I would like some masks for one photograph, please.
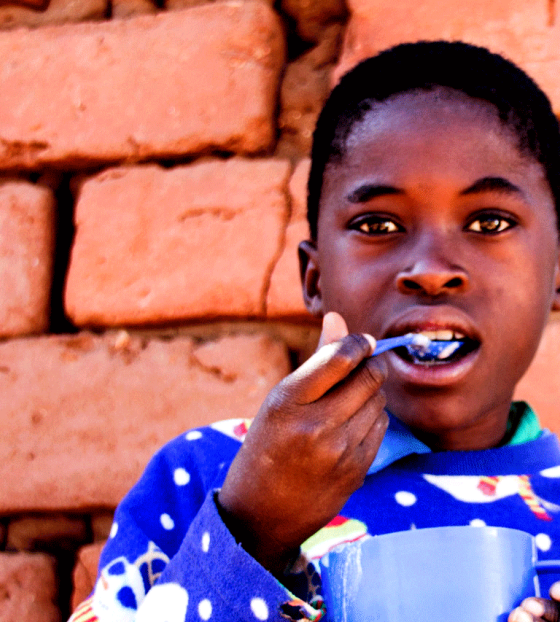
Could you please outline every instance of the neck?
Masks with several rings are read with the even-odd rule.
[[[418,429],[413,426],[409,426],[412,433],[433,451],[466,451],[490,449],[504,444],[507,440],[509,435],[508,424],[510,413],[510,403],[505,407],[498,408],[495,412],[480,418],[463,427],[443,428],[435,430]]]

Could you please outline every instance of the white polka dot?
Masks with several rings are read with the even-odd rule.
[[[199,615],[202,620],[207,620],[211,617],[212,613],[212,604],[208,599],[204,599],[199,603],[198,607],[198,611]]]
[[[548,478],[560,478],[560,466],[555,466],[544,470],[540,472],[541,475]]]
[[[188,603],[188,594],[185,589],[177,584],[171,583],[168,584],[156,585],[150,589],[134,617],[135,622],[154,622],[155,619],[159,622],[184,622],[187,613]]]
[[[179,486],[183,486],[189,483],[190,479],[190,474],[183,468],[177,468],[174,472],[173,476],[175,484]]]
[[[185,437],[187,441],[197,440],[201,438],[202,437],[202,433],[201,432],[197,430],[193,430],[193,431],[188,432]]]
[[[160,516],[160,522],[164,529],[168,530],[172,530],[175,526],[175,524],[173,520],[169,514],[165,513]]]
[[[209,548],[210,540],[210,536],[209,532],[204,532],[202,536],[201,543],[202,551],[206,553],[208,552]]]
[[[267,620],[269,615],[268,608],[266,602],[262,598],[256,597],[251,600],[250,606],[253,613],[257,619],[262,620]]]
[[[474,527],[482,527],[486,526],[486,524],[484,520],[480,519],[474,519],[470,521],[470,525]]]
[[[408,507],[414,505],[417,500],[416,496],[412,493],[407,491],[398,491],[395,495],[395,501],[402,506]]]
[[[117,522],[113,522],[112,526],[111,527],[109,536],[110,538],[114,538],[117,534],[119,526]]]
[[[549,550],[552,546],[552,542],[550,536],[544,533],[540,533],[535,536],[535,542],[538,549],[544,552]]]

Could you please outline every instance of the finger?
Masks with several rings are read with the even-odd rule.
[[[549,591],[550,597],[556,601],[560,601],[560,582],[556,582],[554,583],[553,583]]]
[[[559,604],[554,601],[542,598],[535,597],[531,597],[524,600],[521,604],[521,608],[535,619],[540,620],[544,620],[548,622],[558,622],[560,618]]]
[[[317,349],[319,349],[323,346],[336,341],[340,340],[349,334],[348,328],[344,319],[341,315],[336,312],[328,312],[323,318],[322,329]]]
[[[540,617],[548,622],[560,622],[560,605],[558,602],[546,599],[539,599],[540,603],[541,603],[544,610],[543,614]],[[533,611],[529,610],[531,613]]]
[[[543,620],[545,620],[548,622],[560,622],[560,604],[556,601],[545,599],[531,599],[537,601],[538,600],[541,604],[544,610],[541,616]],[[530,608],[529,610],[532,614],[533,611]]]
[[[284,380],[284,390],[291,391],[291,397],[295,402],[303,405],[314,402],[323,396],[336,385],[346,378],[367,357],[373,352],[374,347],[366,336],[353,334],[345,336],[342,340],[325,345],[316,352],[304,363]]]
[[[362,458],[361,460],[367,470],[375,458],[382,442],[389,424],[389,418],[385,410],[383,410],[385,403],[385,396],[381,394],[374,398],[372,407],[379,413],[375,418],[370,417],[371,424],[368,431],[363,437],[356,450],[361,453]],[[365,407],[366,409],[369,405],[369,403]]]
[[[372,398],[379,394],[381,387],[387,376],[387,369],[385,361],[372,358],[367,358],[354,369],[316,403],[321,405],[317,415],[324,418],[327,413],[331,424],[337,427],[346,422],[350,423],[352,419],[366,403],[371,402]],[[365,424],[364,433],[371,426],[371,420]]]
[[[358,411],[348,424],[348,429],[346,434],[341,431],[340,436],[337,440],[337,456],[335,470],[336,476],[332,481],[333,489],[336,485],[347,491],[351,490],[355,491],[363,485],[367,472],[373,461],[381,444],[389,423],[388,415],[383,409],[385,402],[384,395],[378,394]]]
[[[530,613],[526,611],[520,606],[515,609],[509,614],[507,622],[535,622],[535,618]]]

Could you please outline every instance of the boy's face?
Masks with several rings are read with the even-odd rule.
[[[480,449],[496,445],[503,438],[513,389],[532,359],[560,283],[558,237],[553,197],[541,165],[517,149],[517,138],[501,125],[491,105],[441,91],[403,94],[377,107],[356,124],[348,138],[345,156],[326,168],[320,204],[317,243],[303,243],[304,293],[309,311],[318,315],[337,310],[345,319],[351,332],[368,332],[378,339],[413,332],[439,332],[438,339],[461,338],[466,344],[457,357],[433,364],[420,363],[397,351],[384,355],[390,373],[384,386],[388,409],[435,449]]]

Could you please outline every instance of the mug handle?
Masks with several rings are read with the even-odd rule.
[[[542,560],[536,562],[534,566],[538,577],[541,573],[554,572],[560,575],[560,560]]]
[[[560,573],[560,560],[543,560],[535,562],[535,568],[537,572],[542,571],[544,572],[556,570]]]
[[[554,572],[560,575],[560,560],[540,560],[542,561],[537,561],[534,565],[535,570],[537,574],[537,577],[539,577],[541,573]]]

